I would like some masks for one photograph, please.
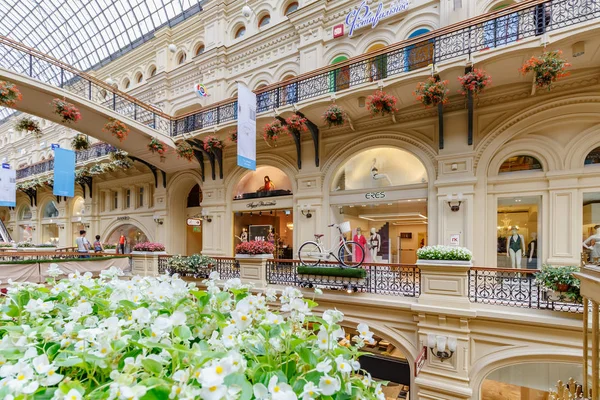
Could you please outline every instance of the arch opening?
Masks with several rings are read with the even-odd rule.
[[[105,243],[118,246],[119,244],[120,235],[125,235],[126,241],[124,248],[124,253],[130,253],[132,249],[136,244],[148,241],[149,239],[147,235],[142,228],[141,228],[134,223],[126,223],[128,224],[123,224],[116,227],[106,237]]]
[[[586,156],[584,163],[584,166],[595,165],[600,164],[600,147],[598,147],[594,149]]]
[[[175,177],[169,188],[169,217],[167,221],[170,226],[171,235],[167,239],[167,244],[169,251],[173,254],[185,254],[189,255],[202,252],[203,247],[203,222],[198,226],[188,226],[186,221],[190,218],[200,218],[202,210],[202,205],[203,195],[201,185],[201,179],[197,174],[189,172],[185,172]]]
[[[507,158],[501,165],[498,172],[500,174],[515,172],[528,171],[544,171],[541,162],[536,158],[532,156],[526,155],[518,155]]]

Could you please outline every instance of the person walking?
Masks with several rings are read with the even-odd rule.
[[[77,247],[77,251],[80,253],[84,253],[87,255],[82,255],[81,258],[89,258],[90,243],[89,242],[86,237],[86,231],[81,229],[80,234],[80,235],[76,240]]]
[[[119,238],[119,250],[121,254],[125,254],[125,246],[127,242],[127,240],[122,231],[121,234]]]
[[[102,243],[100,241],[100,235],[96,235],[95,238],[96,239],[93,245],[95,253],[103,252],[104,250]]]

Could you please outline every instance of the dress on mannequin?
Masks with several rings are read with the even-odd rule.
[[[527,267],[529,269],[537,269],[537,253],[538,249],[537,240],[537,235],[536,233],[531,233],[532,238],[533,239],[529,242],[527,250],[527,254],[528,258]]]
[[[368,246],[370,251],[371,261],[373,262],[377,262],[378,260],[378,255],[381,248],[381,239],[380,235],[376,232],[375,228],[371,228],[371,234],[369,240]]]
[[[353,261],[356,262],[362,259],[363,251],[366,247],[367,242],[366,238],[362,234],[361,228],[357,228],[356,233],[353,238],[353,241],[360,244],[362,247],[362,249],[358,248],[357,249],[353,249]],[[367,258],[365,254],[365,258],[363,262],[367,262]]]
[[[521,268],[521,263],[524,247],[525,245],[523,236],[519,234],[517,228],[512,227],[512,232],[507,241],[507,254],[510,258],[510,268]]]
[[[590,260],[589,258],[590,263],[596,263],[598,258],[600,261],[600,225],[596,225],[594,228],[596,233],[585,240],[582,245],[586,249],[590,250]],[[591,245],[593,241],[595,244]]]

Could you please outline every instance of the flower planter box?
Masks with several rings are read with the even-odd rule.
[[[274,259],[273,254],[254,254],[256,255],[248,254],[236,254],[235,257],[237,259]]]
[[[451,266],[466,266],[470,267],[473,266],[472,261],[468,261],[448,260],[417,260],[417,265],[435,265],[446,266],[444,265]]]
[[[110,254],[116,254],[116,249],[105,249],[103,252],[103,253]]]
[[[168,253],[165,251],[156,252],[142,251],[132,251],[131,254],[138,255],[165,255]],[[114,249],[113,250],[114,252]]]
[[[29,247],[25,248],[21,247],[16,248],[16,250],[22,252],[54,252],[56,251],[56,247]]]
[[[303,274],[298,274],[298,279],[303,282],[308,283],[327,285],[354,285],[359,287],[363,287],[367,285],[367,279],[365,278],[344,277],[336,276],[323,275]]]

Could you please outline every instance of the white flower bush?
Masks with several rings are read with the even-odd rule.
[[[42,399],[63,400],[96,399],[142,400],[159,399],[195,399],[218,400],[241,399],[273,400],[314,399],[385,399],[380,384],[372,380],[367,372],[360,371],[359,349],[374,336],[366,324],[359,324],[359,335],[348,340],[341,326],[343,314],[336,310],[326,311],[321,318],[310,310],[317,304],[303,297],[296,288],[287,288],[279,293],[271,289],[264,294],[253,294],[237,279],[225,282],[222,290],[216,283],[219,274],[211,274],[205,292],[175,276],[135,277],[130,280],[119,279],[123,272],[113,267],[95,280],[90,274],[73,274],[61,281],[49,277],[48,285],[16,283],[9,286],[6,296],[0,299],[0,398],[9,400]],[[280,311],[270,308],[267,303],[277,301],[278,296]],[[53,265],[51,276],[58,276],[62,271]]]
[[[433,246],[426,246],[417,250],[417,258],[420,260],[442,260],[465,261],[469,261],[472,259],[472,255],[471,251],[466,248],[462,247],[452,246],[437,245]]]

